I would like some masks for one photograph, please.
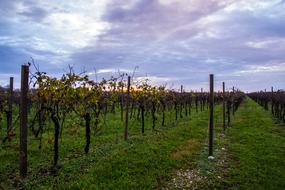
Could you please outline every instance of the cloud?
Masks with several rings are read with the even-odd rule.
[[[73,2],[53,0],[47,1],[23,0],[25,1],[0,1],[1,24],[0,33],[0,53],[14,66],[2,66],[4,62],[0,60],[1,70],[5,72],[13,72],[12,68],[17,66],[21,60],[28,60],[31,56],[53,75],[63,71],[69,63],[78,70],[83,69],[93,76],[95,68],[99,77],[107,77],[115,74],[118,69],[128,72],[133,70],[137,65],[136,77],[150,76],[155,82],[163,84],[166,82],[174,86],[178,86],[182,84],[188,88],[207,87],[209,73],[214,73],[218,82],[225,81],[229,86],[241,84],[242,88],[249,89],[250,84],[243,81],[251,81],[255,88],[262,88],[269,83],[255,82],[254,81],[264,81],[262,73],[270,78],[270,82],[276,84],[285,84],[284,74],[279,72],[285,60],[284,56],[285,44],[285,24],[284,1],[278,0],[211,0],[207,1],[193,0],[128,0],[122,1],[108,0],[94,1],[90,0]],[[277,74],[280,78],[276,79]]]
[[[25,60],[25,56],[23,52],[22,52],[6,46],[0,45],[0,53],[1,61],[0,65],[1,67],[0,72],[1,74],[8,73],[14,73],[18,71],[22,62],[23,64]],[[11,64],[12,63],[14,64]]]
[[[79,51],[74,53],[71,57],[71,61],[83,64],[87,62],[97,68],[112,67],[116,68],[125,67],[133,68],[139,64],[141,74],[149,73],[158,73],[163,67],[165,72],[169,71],[182,70],[174,68],[178,62],[185,62],[184,65],[193,60],[188,54],[189,52],[187,48],[183,47],[184,42],[199,32],[195,22],[207,15],[217,11],[225,6],[217,1],[209,1],[205,4],[198,1],[192,1],[194,2],[185,9],[186,1],[182,1],[174,6],[170,5],[166,5],[158,1],[142,0],[127,6],[128,1],[124,3],[110,3],[107,10],[102,19],[110,24],[111,28],[107,32],[100,36],[96,43]],[[197,10],[192,8],[197,6]]]
[[[253,48],[260,49],[269,49],[273,48],[275,49],[279,47],[280,49],[284,50],[285,44],[285,38],[270,38],[268,39],[264,39],[252,41],[247,42],[246,45]]]
[[[50,71],[51,66],[58,69],[58,72],[62,72],[63,68],[68,64],[69,57],[75,49],[81,49],[88,45],[88,42],[92,39],[96,40],[97,36],[101,34],[108,27],[107,24],[99,20],[100,15],[103,14],[104,6],[108,2],[105,0],[98,2],[82,2],[82,9],[72,5],[71,3],[67,4],[62,1],[50,0],[52,1],[39,1],[31,0],[19,1],[0,1],[0,11],[1,15],[0,22],[1,26],[0,31],[0,45],[3,46],[0,53],[9,60],[11,67],[15,67],[24,62],[32,57],[45,68],[46,68]],[[0,62],[1,67],[6,64],[3,58]],[[10,71],[1,68],[1,71],[6,72]],[[92,13],[96,8],[96,14]]]
[[[282,73],[285,72],[285,63],[274,63],[276,64],[259,65],[249,65],[245,66],[245,70],[241,70],[236,73],[238,74],[245,74],[262,73],[272,72],[274,73],[278,72]]]
[[[41,22],[48,14],[49,13],[45,10],[39,7],[30,7],[29,10],[25,11],[24,11],[20,13],[19,14],[28,18],[28,20],[33,20],[35,22]]]

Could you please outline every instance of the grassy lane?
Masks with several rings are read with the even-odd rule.
[[[232,185],[228,184],[232,189],[262,189],[271,190],[285,189],[285,132],[285,127],[275,123],[270,113],[264,110],[254,102],[248,98],[247,98],[236,115],[234,122],[234,127],[229,130],[229,150],[233,155],[233,163],[231,166],[228,177],[229,181]]]
[[[207,153],[206,148],[201,154],[197,160],[197,166],[189,169],[196,172],[198,176],[189,179],[194,182],[189,189],[223,189],[268,190],[276,190],[285,189],[285,141],[285,127],[275,122],[270,113],[266,111],[252,100],[248,98],[246,98],[235,115],[233,120],[232,127],[227,130],[226,135],[219,129],[220,123],[216,126],[215,145],[215,161],[209,161],[206,159]]]
[[[271,114],[258,105],[253,100],[246,98],[233,118],[232,126],[224,133],[222,129],[220,109],[216,109],[216,116],[214,152],[215,159],[212,162],[207,159],[208,152],[207,145],[207,141],[204,142],[204,147],[199,156],[195,160],[194,164],[178,169],[174,174],[168,184],[168,189],[201,189],[205,190],[209,189],[256,190],[276,190],[285,189],[285,137],[285,126],[280,124],[272,118]]]

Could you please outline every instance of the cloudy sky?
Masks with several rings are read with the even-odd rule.
[[[46,71],[51,75],[58,76],[66,70],[68,65],[72,65],[78,71],[86,70],[93,78],[96,70],[98,78],[114,75],[118,71],[132,73],[136,67],[135,77],[139,78],[148,76],[154,84],[166,84],[171,87],[177,87],[182,84],[188,89],[207,88],[209,73],[215,73],[216,87],[220,88],[221,81],[225,81],[228,86],[236,86],[245,91],[252,90],[268,89],[272,86],[285,90],[285,0],[79,0],[75,1],[59,0],[0,0],[0,85],[7,84],[10,76],[14,76],[16,81],[16,87],[19,81],[20,66],[33,58],[42,71]]]

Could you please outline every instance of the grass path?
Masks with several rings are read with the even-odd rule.
[[[285,189],[285,125],[281,126],[274,122],[270,113],[259,106],[254,102],[248,98],[247,98],[238,112],[234,121],[234,127],[229,130],[229,150],[233,155],[233,163],[229,171],[230,184],[231,189],[261,189],[271,190]]]
[[[253,100],[246,98],[235,115],[233,121],[232,126],[227,130],[226,134],[220,129],[220,124],[216,125],[215,142],[215,161],[207,161],[207,149],[203,150],[196,163],[196,167],[190,167],[186,170],[180,171],[180,177],[176,175],[178,181],[178,186],[173,186],[169,189],[181,189],[188,187],[187,189],[227,189],[238,190],[242,189],[249,190],[278,190],[285,189],[285,126],[280,124],[272,118],[271,114],[258,105]],[[186,171],[193,176],[187,181],[192,181],[193,183],[190,187],[185,179],[181,179],[181,174]],[[184,185],[179,186],[179,182]]]

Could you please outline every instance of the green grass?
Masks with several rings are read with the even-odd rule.
[[[225,135],[221,130],[216,129],[215,148],[215,161],[209,162],[206,158],[207,154],[206,150],[202,152],[197,161],[197,167],[202,171],[201,173],[206,179],[199,184],[199,189],[229,189],[236,190],[240,189],[253,190],[276,190],[285,189],[285,163],[284,159],[285,153],[285,126],[277,122],[272,116],[270,112],[266,111],[252,100],[250,98],[246,98],[233,118],[232,127],[227,130]]]
[[[168,113],[167,120],[167,126],[161,126],[158,119],[156,132],[151,130],[151,118],[147,116],[146,132],[143,136],[140,131],[140,122],[132,119],[130,129],[130,138],[126,143],[123,139],[123,128],[119,118],[108,115],[105,124],[101,123],[100,130],[91,139],[90,153],[86,156],[83,150],[85,142],[84,137],[84,127],[78,127],[74,122],[79,119],[74,116],[68,119],[60,144],[59,172],[55,173],[51,170],[52,160],[52,144],[47,143],[52,137],[52,128],[51,123],[43,138],[43,149],[38,151],[38,141],[29,135],[29,177],[23,181],[19,180],[18,167],[18,159],[17,140],[5,146],[0,150],[0,183],[3,188],[8,189],[22,188],[29,189],[160,189],[164,188],[175,189],[170,183],[178,169],[200,170],[199,175],[206,177],[194,185],[200,189],[285,189],[285,166],[284,162],[285,150],[285,128],[273,120],[271,114],[247,97],[233,118],[232,126],[224,134],[221,124],[221,106],[215,106],[215,134],[214,161],[208,161],[207,157],[208,127],[208,112],[193,113],[191,117],[185,117],[175,123],[173,113]]]
[[[161,120],[157,121],[157,130],[152,132],[150,116],[146,118],[146,130],[144,135],[141,134],[140,123],[135,119],[131,121],[130,128],[130,139],[125,143],[123,139],[123,128],[118,115],[115,119],[111,114],[107,116],[107,120],[106,124],[101,123],[100,131],[91,137],[91,143],[90,152],[87,156],[83,152],[85,142],[84,137],[84,128],[77,126],[74,122],[78,120],[77,116],[68,118],[67,124],[68,128],[64,128],[63,135],[60,141],[60,153],[59,164],[61,168],[58,173],[54,175],[51,169],[53,155],[52,152],[53,145],[49,142],[53,137],[52,126],[50,122],[43,137],[43,146],[41,150],[38,149],[39,141],[29,134],[28,158],[29,164],[29,176],[25,181],[20,181],[18,170],[18,141],[16,140],[1,147],[0,158],[0,182],[1,186],[7,189],[11,189],[24,187],[28,189],[80,189],[84,188],[101,189],[135,189],[140,188],[151,189],[155,187],[159,187],[171,174],[172,169],[184,164],[183,158],[193,154],[183,154],[177,160],[171,157],[173,151],[182,145],[187,139],[197,139],[197,142],[201,142],[205,137],[207,126],[207,112],[199,113],[198,114],[193,112],[191,121],[189,116],[179,120],[179,122],[174,122],[174,113],[168,113],[166,122],[168,126],[160,126]],[[197,147],[201,143],[196,143]]]
[[[285,189],[285,162],[284,158],[285,154],[285,127],[281,125],[276,124],[272,118],[271,113],[267,111],[248,98],[247,98],[238,112],[234,121],[234,127],[230,129],[229,136],[230,141],[229,145],[229,149],[234,156],[233,159],[233,165],[230,170],[229,174],[231,179],[231,189],[264,189],[268,190],[272,189]]]

